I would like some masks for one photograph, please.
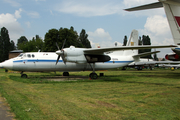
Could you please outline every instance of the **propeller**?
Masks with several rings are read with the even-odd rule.
[[[65,65],[66,63],[64,55],[64,50],[63,50],[66,40],[67,39],[65,39],[62,46],[61,50],[60,50],[58,45],[56,41],[56,45],[58,49],[58,51],[56,51],[56,54],[58,54],[58,59],[57,57],[56,66],[59,60],[61,56],[64,63]]]

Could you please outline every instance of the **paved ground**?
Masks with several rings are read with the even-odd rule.
[[[14,117],[14,115],[8,111],[11,109],[9,108],[7,103],[6,103],[4,98],[0,96],[0,120],[15,120]]]

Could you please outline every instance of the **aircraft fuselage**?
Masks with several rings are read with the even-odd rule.
[[[31,52],[33,53],[24,53],[19,56],[15,58],[10,59],[2,63],[1,62],[1,66],[7,69],[13,70],[16,71],[28,71],[32,72],[51,71],[81,71],[92,70],[93,63],[82,62],[82,63],[71,62],[67,62],[65,65],[62,59],[59,60],[57,64],[56,63],[57,58],[57,54],[52,52],[43,52],[35,53]],[[113,55],[109,55],[111,58],[111,60],[106,62],[96,62],[95,65],[95,70],[103,70],[108,69],[121,67],[127,65],[132,62],[133,62],[133,60],[132,56],[120,56],[118,57]]]

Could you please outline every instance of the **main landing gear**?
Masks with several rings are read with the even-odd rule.
[[[92,79],[97,79],[98,77],[98,76],[95,72],[95,63],[93,63],[93,68],[92,66],[93,71],[94,72],[90,73],[89,77]]]
[[[97,74],[92,72],[93,73],[90,73],[89,77],[92,79],[97,79],[98,77],[98,75]]]
[[[21,73],[21,78],[27,78],[28,77],[27,74],[23,74],[23,70]]]

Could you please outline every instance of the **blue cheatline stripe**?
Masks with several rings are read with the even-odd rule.
[[[109,62],[104,62],[107,63],[129,63],[134,61],[107,61]]]
[[[27,62],[56,62],[56,60],[17,60],[12,62],[14,62],[14,63]],[[107,61],[109,62],[104,62],[107,63],[129,63],[134,61]],[[64,62],[61,60],[59,60],[59,62]]]
[[[15,62],[13,63],[24,62],[56,62],[56,60],[17,60],[12,62]],[[60,62],[64,62],[61,60],[57,61]]]
[[[180,50],[180,48],[176,48],[174,49]]]

